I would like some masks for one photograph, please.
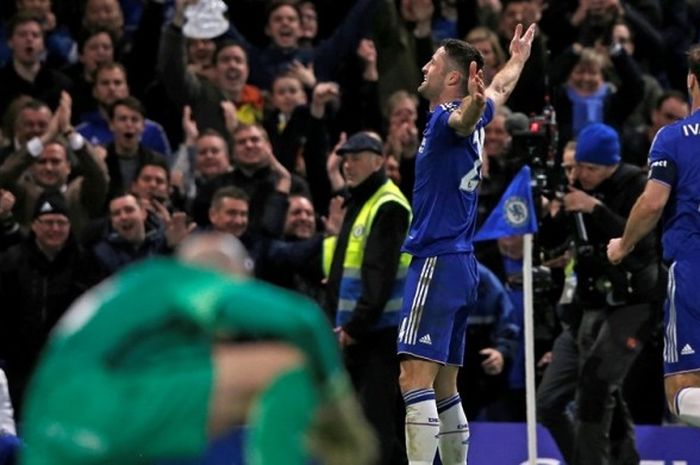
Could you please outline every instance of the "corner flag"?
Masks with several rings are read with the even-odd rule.
[[[474,237],[473,241],[481,241],[495,239],[506,236],[520,235],[537,232],[537,221],[530,183],[530,168],[526,164],[513,179],[497,205]]]
[[[474,241],[495,239],[505,236],[523,235],[523,289],[524,333],[526,389],[526,413],[527,423],[528,465],[534,465],[538,464],[537,456],[536,416],[535,399],[535,375],[533,298],[532,255],[533,234],[537,232],[537,221],[530,183],[530,169],[526,164],[512,180],[496,207],[491,213],[484,224],[475,236]]]

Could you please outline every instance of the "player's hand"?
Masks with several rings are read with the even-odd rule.
[[[614,238],[609,241],[607,248],[607,257],[611,264],[616,265],[620,263],[635,247],[625,248],[622,242],[622,238]]]
[[[485,87],[483,70],[477,70],[477,62],[472,61],[469,66],[468,90],[472,100],[473,104],[477,105],[480,109],[485,106]]]
[[[347,393],[343,397],[330,400],[318,408],[309,437],[309,447],[313,455],[319,459],[325,465],[369,465],[375,463],[378,456],[378,445],[372,429],[365,419],[360,405],[352,393]]]
[[[531,24],[523,35],[523,24],[517,24],[514,35],[510,44],[510,49],[511,59],[517,59],[523,62],[527,61],[530,55],[532,43],[536,32],[536,24]]]

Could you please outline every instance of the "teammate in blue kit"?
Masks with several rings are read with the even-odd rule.
[[[503,104],[511,93],[529,56],[536,27],[532,24],[523,35],[523,26],[518,24],[510,45],[511,58],[486,89],[483,80],[483,58],[475,48],[463,41],[447,39],[423,68],[424,79],[417,91],[429,101],[431,112],[416,159],[416,179],[413,195],[414,216],[404,247],[413,257],[407,276],[398,345],[401,362],[400,383],[406,406],[407,453],[410,465],[432,465],[438,446],[443,465],[465,464],[470,433],[457,390],[457,373],[463,357],[467,307],[476,300],[478,279],[472,243],[474,232],[485,126],[491,121],[496,107]]]
[[[666,395],[671,411],[688,424],[700,427],[700,289],[697,285],[697,277],[700,272],[700,110],[700,45],[695,45],[688,53],[689,72],[687,78],[687,86],[692,99],[691,116],[659,129],[651,147],[649,157],[649,181],[631,212],[622,237],[611,240],[608,246],[608,258],[615,265],[631,252],[637,242],[655,227],[663,216],[663,232],[662,241],[665,262],[669,263],[668,292],[664,315],[665,338],[664,357],[665,385]]]

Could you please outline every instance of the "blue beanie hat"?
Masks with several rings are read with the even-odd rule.
[[[575,156],[575,160],[579,162],[610,166],[620,163],[621,159],[620,154],[620,143],[618,133],[610,126],[600,123],[594,123],[585,127],[578,135]]]

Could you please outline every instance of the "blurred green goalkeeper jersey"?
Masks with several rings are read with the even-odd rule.
[[[165,259],[157,259],[133,266],[80,297],[54,330],[30,386],[24,425],[26,448],[21,461],[26,465],[100,463],[148,463],[155,459],[192,456],[201,453],[207,445],[207,416],[214,378],[212,356],[213,341],[231,338],[284,340],[304,351],[317,380],[322,401],[332,399],[347,392],[349,385],[341,364],[336,340],[321,310],[303,297],[251,280],[232,281],[230,277]]]

